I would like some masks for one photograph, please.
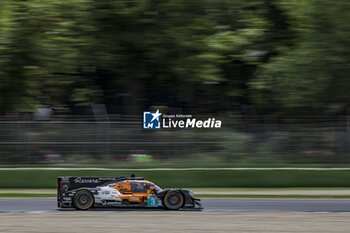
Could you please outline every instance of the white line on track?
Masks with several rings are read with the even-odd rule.
[[[11,167],[7,168],[0,168],[0,171],[9,171],[32,170],[64,170],[87,171],[253,171],[257,170],[266,171],[275,171],[284,170],[291,171],[289,170],[312,171],[350,171],[350,168],[301,168],[291,167],[269,168],[77,168],[71,167],[73,168],[59,167]]]

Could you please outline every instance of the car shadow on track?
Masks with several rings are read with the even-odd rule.
[[[202,211],[202,209],[187,209],[171,210],[167,210],[163,208],[149,208],[151,207],[145,208],[136,207],[134,208],[114,208],[108,207],[110,208],[93,208],[86,210],[77,210],[74,208],[66,208],[56,209],[59,211],[115,211],[113,212],[118,211],[118,212],[127,211],[156,211],[160,212],[169,211],[175,212],[173,211]]]

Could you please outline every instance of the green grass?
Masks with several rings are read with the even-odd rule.
[[[55,188],[54,190],[53,188],[49,189],[45,188],[47,189],[39,188],[0,188],[0,191],[33,191],[31,190],[40,191],[54,191],[58,190]]]
[[[273,163],[273,161],[262,164],[256,164],[248,162],[238,162],[216,161],[207,160],[189,159],[171,159],[173,160],[159,161],[155,160],[151,162],[131,162],[119,163],[79,164],[24,164],[1,164],[0,168],[27,167],[27,168],[36,167],[54,167],[77,168],[97,168],[95,167],[104,168],[119,168],[130,169],[135,168],[139,169],[146,168],[247,168],[245,167],[254,168],[278,168],[282,167],[286,168],[290,167],[305,168],[350,168],[350,164],[343,164],[339,163],[335,164],[303,164]]]
[[[11,198],[14,197],[12,198],[21,197],[33,197],[37,198],[42,197],[57,197],[57,195],[55,194],[40,194],[34,193],[36,194],[32,193],[0,193],[0,198],[11,197]]]
[[[173,187],[212,188],[293,188],[297,187],[302,188],[317,188],[321,187],[326,188],[339,187],[350,188],[350,171],[314,171],[286,170],[272,170],[263,171],[255,170],[233,171],[228,171],[139,171],[134,173],[138,176],[142,176],[164,187]],[[27,188],[31,189],[36,188],[45,189],[56,188],[57,176],[102,176],[113,177],[130,175],[133,171],[78,171],[73,169],[65,171],[49,170],[38,170],[0,171],[0,188]]]

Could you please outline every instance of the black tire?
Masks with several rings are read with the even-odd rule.
[[[81,210],[86,210],[93,206],[94,200],[94,198],[92,194],[87,190],[79,190],[74,196],[73,200],[73,204],[76,209]]]
[[[178,191],[174,190],[170,190],[172,191],[168,191],[165,195],[163,201],[165,208],[172,210],[177,210],[183,206],[184,204],[184,198],[182,194]]]

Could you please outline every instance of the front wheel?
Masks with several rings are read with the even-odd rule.
[[[184,198],[182,194],[178,191],[174,190],[170,191],[168,191],[164,197],[164,206],[168,209],[173,210],[177,210],[183,206],[184,202]]]
[[[76,209],[81,210],[86,210],[90,208],[93,205],[94,201],[93,195],[89,191],[85,190],[79,190],[74,196],[73,204]]]

